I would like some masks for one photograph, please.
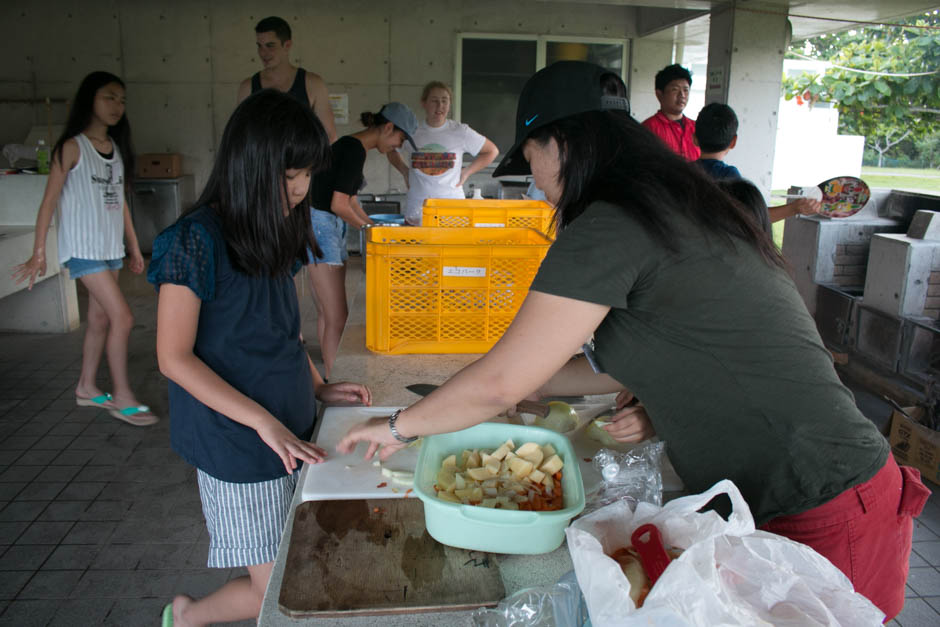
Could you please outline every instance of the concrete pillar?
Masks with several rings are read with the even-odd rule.
[[[725,160],[739,168],[743,176],[751,180],[764,191],[770,191],[782,71],[787,29],[787,16],[736,10],[736,2],[732,2],[712,10],[710,22],[707,79],[705,103],[719,102],[729,104],[735,111],[739,120],[738,143]]]
[[[631,65],[629,77],[629,96],[632,114],[637,121],[642,121],[656,113],[659,109],[659,103],[655,95],[655,76],[657,72],[672,63],[673,45],[671,41],[661,41],[644,38],[633,39],[631,46]]]

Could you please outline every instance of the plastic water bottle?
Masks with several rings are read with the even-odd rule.
[[[38,173],[43,174],[49,174],[50,170],[50,155],[49,148],[43,139],[39,139],[36,151],[37,169]]]

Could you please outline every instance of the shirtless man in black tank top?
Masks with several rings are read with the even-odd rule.
[[[318,75],[296,67],[290,63],[289,56],[291,45],[291,30],[286,21],[278,17],[267,17],[255,26],[258,54],[265,68],[242,82],[239,87],[237,101],[239,103],[252,93],[263,88],[272,88],[290,95],[311,107],[325,128],[331,143],[336,140],[336,131],[326,85],[322,78]]]

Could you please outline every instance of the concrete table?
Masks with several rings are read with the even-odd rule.
[[[480,355],[378,355],[365,348],[365,282],[364,277],[356,292],[331,378],[336,381],[364,382],[371,387],[375,406],[406,406],[417,401],[419,397],[405,389],[406,385],[419,382],[441,383],[458,370],[477,359]],[[292,619],[281,612],[278,603],[288,549],[290,545],[294,514],[300,500],[301,491],[298,487],[293,500],[290,513],[264,600],[258,624],[267,627],[296,627],[300,625],[334,625],[371,627],[375,625],[471,625],[470,612],[442,612],[321,619]],[[516,556],[502,555],[498,557],[500,570],[507,596],[523,588],[552,584],[573,568],[567,548],[565,544],[549,554],[531,556]],[[307,470],[305,466],[298,484],[303,485]]]

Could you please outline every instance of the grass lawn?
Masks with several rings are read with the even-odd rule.
[[[935,194],[940,194],[940,170],[932,169],[891,168],[863,167],[861,177],[870,187],[895,189],[909,191],[914,191]]]

